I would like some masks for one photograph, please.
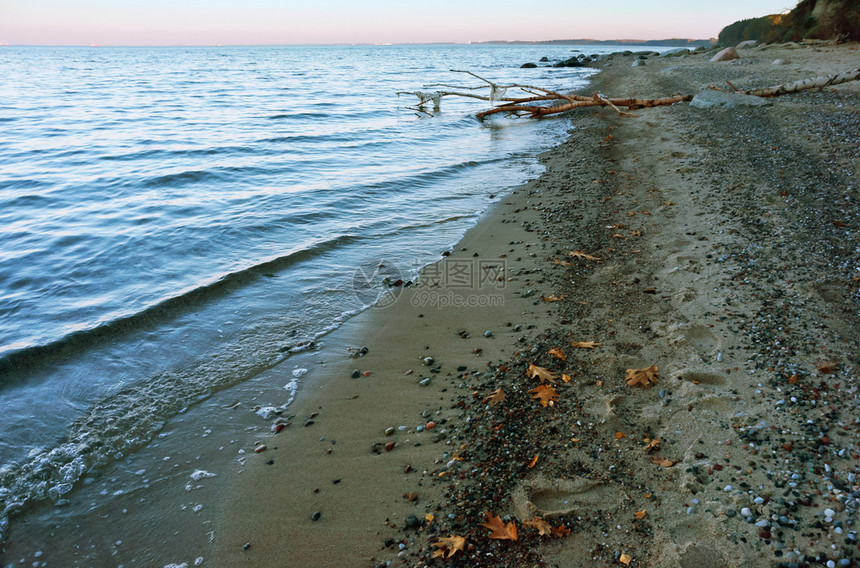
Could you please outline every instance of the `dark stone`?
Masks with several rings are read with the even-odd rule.
[[[321,513],[318,511],[317,511],[312,514],[311,519],[313,522],[318,521],[321,517]]]
[[[525,63],[519,67],[523,69],[532,68],[536,68],[538,67],[535,63],[527,62],[529,63]]]
[[[540,62],[548,62],[550,61],[548,57],[545,56],[540,59]]]
[[[577,57],[572,57],[568,59],[557,63],[552,66],[557,68],[566,67],[581,67],[585,64]]]
[[[410,515],[406,517],[405,522],[406,527],[414,529],[418,528],[421,524],[418,518],[414,515]]]

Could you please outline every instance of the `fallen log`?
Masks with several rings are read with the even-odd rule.
[[[428,88],[454,89],[429,92],[417,91],[402,91],[397,93],[417,96],[419,101],[416,107],[406,107],[419,113],[434,116],[424,109],[424,105],[432,102],[435,110],[439,110],[442,99],[446,97],[458,97],[471,98],[499,105],[475,114],[480,121],[489,116],[502,113],[512,116],[526,116],[536,119],[585,107],[603,106],[611,108],[622,116],[638,116],[628,112],[637,109],[671,105],[692,100],[694,95],[677,94],[672,96],[649,99],[629,98],[609,98],[596,93],[590,97],[586,96],[560,93],[537,86],[516,84],[502,85],[493,82],[470,71],[452,70],[452,72],[470,75],[484,84],[474,86],[466,86],[437,83],[424,86]],[[733,92],[761,97],[772,97],[816,88],[821,89],[851,81],[860,80],[860,69],[764,88],[739,90],[730,83]],[[711,89],[722,90],[712,86]]]

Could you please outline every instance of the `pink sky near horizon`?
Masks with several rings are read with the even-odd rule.
[[[737,20],[785,11],[796,6],[796,0],[726,0],[706,3],[670,0],[617,0],[613,2],[567,1],[475,0],[471,2],[444,0],[426,3],[397,0],[332,0],[316,3],[268,0],[5,0],[0,0],[0,44],[47,45],[160,45],[394,43],[466,42],[496,40],[539,40],[579,38],[620,39],[712,38],[725,26]]]

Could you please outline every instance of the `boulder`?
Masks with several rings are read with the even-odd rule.
[[[581,67],[585,64],[577,57],[572,57],[566,60],[560,61],[552,66],[558,68],[565,67]]]
[[[644,66],[646,65],[646,61],[643,59],[638,59],[634,61],[632,65],[634,67]]]
[[[712,90],[708,90],[696,94],[689,105],[699,109],[718,108],[733,108],[755,106],[764,106],[772,103],[763,98],[750,95],[744,95]]]
[[[672,49],[665,52],[660,55],[660,57],[677,57],[689,54],[690,50],[686,48],[675,48],[677,49]]]
[[[737,51],[734,47],[729,47],[720,51],[713,56],[709,61],[714,62],[728,61],[735,60],[740,58]]]
[[[540,62],[548,62],[550,61],[548,57],[545,56],[540,59]]]
[[[758,41],[754,40],[748,40],[740,43],[736,46],[737,50],[755,47],[758,45]]]
[[[528,62],[521,65],[520,68],[524,69],[531,68],[535,68],[539,67],[534,63]]]

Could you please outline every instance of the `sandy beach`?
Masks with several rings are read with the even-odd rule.
[[[43,561],[55,554],[81,565],[110,565],[110,550],[183,542],[181,565],[237,567],[532,566],[635,567],[855,566],[858,558],[858,357],[860,346],[860,81],[729,108],[703,108],[687,103],[635,111],[636,117],[621,116],[610,108],[583,109],[569,116],[571,138],[543,156],[545,173],[498,200],[454,248],[446,251],[414,281],[392,287],[384,301],[242,387],[217,394],[166,425],[162,436],[120,467],[169,480],[156,491],[144,483],[106,507],[96,507],[102,481],[86,486],[53,525]],[[736,61],[713,63],[707,54],[637,59],[635,54],[597,62],[598,73],[584,94],[648,98],[721,89],[764,87],[860,67],[860,45],[812,44],[744,48]],[[46,544],[21,521],[23,537],[9,541],[2,561],[12,563]],[[141,518],[127,522],[123,544],[110,531],[140,504]],[[291,393],[283,390],[301,374],[295,401],[279,410]],[[134,565],[164,565],[157,550]],[[193,440],[171,434],[181,429],[195,433]],[[92,535],[87,543],[75,540],[82,530]]]
[[[546,173],[499,201],[461,243],[388,306],[368,310],[326,339],[313,382],[279,420],[288,426],[248,441],[248,464],[226,489],[207,566],[693,566],[854,565],[859,552],[855,539],[860,449],[857,445],[858,307],[860,84],[854,83],[772,99],[766,106],[703,109],[684,104],[637,111],[638,118],[619,116],[609,108],[574,114],[571,139],[545,156]],[[738,61],[712,63],[702,54],[676,58],[648,58],[644,66],[632,67],[632,56],[597,64],[603,71],[588,90],[612,96],[657,97],[732,84],[742,90],[855,69],[860,58],[857,44],[762,47],[742,50]],[[487,513],[517,526],[517,540],[490,538]]]

